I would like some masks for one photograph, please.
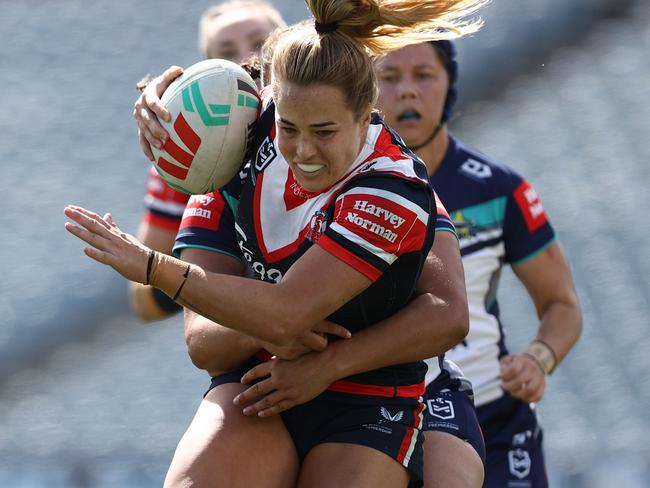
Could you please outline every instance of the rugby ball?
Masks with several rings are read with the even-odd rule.
[[[223,59],[208,59],[195,64],[185,70],[182,75],[173,82],[164,93],[161,100],[171,115],[171,122],[160,121],[170,136],[161,150],[151,146],[155,158],[154,167],[168,185],[186,194],[202,194],[210,192],[226,184],[238,171],[243,163],[250,133],[259,113],[260,101],[255,82],[239,65]]]

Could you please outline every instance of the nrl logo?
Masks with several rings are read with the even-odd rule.
[[[255,170],[259,172],[263,171],[276,157],[277,155],[273,140],[268,136],[262,143],[257,152],[255,160]]]
[[[447,420],[451,419],[455,417],[455,412],[454,407],[452,402],[448,400],[444,400],[443,398],[437,397],[437,398],[428,400],[427,405],[429,412],[432,416],[442,420]]]
[[[520,479],[525,478],[530,473],[531,465],[531,459],[528,451],[521,449],[517,449],[508,451],[508,460],[510,473]]]
[[[380,412],[382,417],[387,420],[394,422],[398,422],[402,419],[404,415],[403,411],[398,411],[395,415],[391,415],[389,411],[384,407],[381,407]]]

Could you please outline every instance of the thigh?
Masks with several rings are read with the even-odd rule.
[[[165,487],[194,486],[226,486],[230,488],[247,488],[251,486],[270,488],[293,488],[298,470],[298,460],[294,445],[279,415],[266,419],[244,416],[239,408],[232,405],[232,399],[246,387],[237,383],[226,383],[213,388],[208,392],[199,407],[194,418],[178,445],[165,480]]]
[[[449,433],[428,430],[425,434],[424,451],[424,488],[481,488],[484,477],[484,469],[483,462],[476,450],[470,443]]]
[[[297,488],[328,488],[332,487],[363,488],[369,487],[378,488],[405,488],[409,485],[410,475],[406,468],[389,456],[375,449],[361,445],[340,443],[325,443],[314,447],[306,457],[302,466]]]
[[[487,455],[484,488],[548,488],[548,482],[542,445],[543,435],[537,420],[536,412],[527,404],[507,395],[495,402],[479,408],[479,414],[485,437]]]

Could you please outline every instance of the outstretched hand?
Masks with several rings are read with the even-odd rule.
[[[162,95],[172,82],[183,73],[183,68],[176,66],[170,66],[166,71],[149,82],[134,105],[133,115],[138,126],[138,134],[140,144],[144,153],[150,161],[154,161],[154,156],[150,146],[153,145],[160,150],[170,136],[160,123],[159,119],[169,123],[172,117],[165,107],[161,100]]]
[[[86,255],[103,264],[110,266],[130,281],[145,283],[146,279],[148,256],[150,249],[143,245],[134,237],[120,230],[113,221],[111,215],[107,214],[103,217],[92,211],[73,205],[67,205],[64,210],[64,214],[76,223],[66,222],[65,226],[66,230],[91,246],[84,249]]]

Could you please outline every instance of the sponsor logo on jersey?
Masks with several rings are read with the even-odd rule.
[[[378,248],[390,254],[400,254],[408,252],[422,244],[426,230],[426,226],[419,218],[415,211],[398,202],[398,196],[385,191],[385,197],[370,193],[357,193],[345,195],[337,201],[336,205],[334,222],[348,231],[355,235],[361,245]]]
[[[387,408],[381,406],[380,410],[381,416],[385,419],[392,422],[398,422],[402,420],[404,415],[404,411],[399,411],[394,414],[391,414]]]
[[[259,147],[255,159],[255,169],[259,172],[263,171],[277,156],[277,152],[273,141],[271,137],[266,137]]]
[[[432,416],[442,420],[447,420],[455,418],[455,412],[453,403],[449,400],[446,400],[440,397],[436,397],[435,399],[431,399],[427,400],[427,407],[429,412]]]
[[[206,195],[192,195],[189,199],[183,215],[180,228],[194,227],[199,227],[209,229],[218,229],[222,212],[225,204],[225,202],[218,192]]]
[[[534,189],[527,181],[523,181],[514,192],[514,197],[521,211],[527,226],[529,232],[533,232],[543,226],[547,221],[547,217],[538,194]]]
[[[530,472],[532,462],[528,451],[521,449],[515,449],[508,452],[508,460],[510,473],[519,479],[525,478]]]
[[[351,209],[347,211],[345,220],[361,228],[379,236],[385,239],[391,243],[395,243],[399,235],[394,231],[403,225],[407,220],[396,213],[395,213],[379,205],[371,203],[367,200],[355,200]]]
[[[492,172],[490,167],[486,164],[476,160],[472,159],[468,159],[460,166],[460,171],[469,176],[475,179],[479,179],[479,180],[488,178],[492,176]]]
[[[237,241],[243,256],[251,266],[251,268],[260,280],[275,283],[279,283],[282,279],[282,271],[270,267],[266,264],[256,260],[254,256],[254,252],[249,247],[247,236],[242,228],[235,222],[235,228],[237,235]]]

